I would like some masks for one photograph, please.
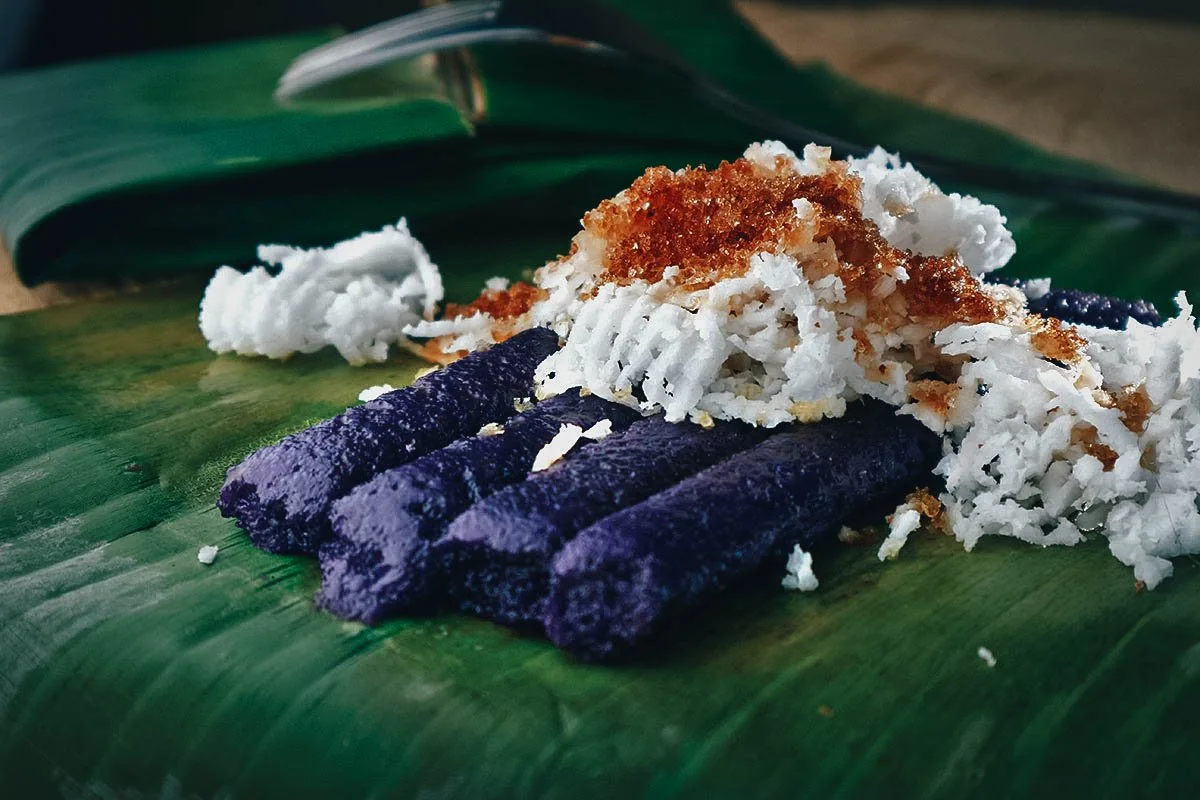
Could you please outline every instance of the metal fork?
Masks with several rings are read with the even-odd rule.
[[[591,0],[459,0],[419,11],[352,33],[304,53],[294,60],[278,82],[276,99],[286,102],[311,89],[401,59],[485,42],[532,43],[576,48],[603,55],[624,58],[680,76],[701,102],[797,149],[810,142],[831,147],[837,157],[866,155],[868,148],[794,122],[739,98],[685,60],[660,38],[615,10]],[[1036,198],[1061,200],[1154,219],[1200,223],[1200,197],[1145,186],[1043,172],[992,167],[934,153],[905,152],[906,159],[930,177]]]

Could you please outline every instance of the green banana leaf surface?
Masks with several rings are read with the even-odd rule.
[[[0,797],[543,797],[1185,795],[1200,781],[1193,729],[1200,706],[1200,568],[1187,558],[1156,592],[1140,592],[1100,538],[1068,550],[986,540],[968,555],[951,539],[926,533],[886,565],[867,547],[832,546],[816,553],[821,589],[805,595],[781,591],[777,568],[717,597],[626,665],[578,665],[541,640],[458,615],[394,620],[373,628],[341,622],[311,605],[319,574],[312,560],[259,553],[213,504],[227,467],[255,448],[344,409],[367,384],[405,384],[424,364],[401,354],[385,365],[352,369],[330,351],[279,362],[212,355],[195,324],[204,277],[184,272],[166,285],[0,321]],[[170,272],[252,255],[243,249],[276,237],[314,245],[407,215],[443,270],[450,299],[467,300],[490,275],[518,276],[565,249],[580,213],[655,162],[676,166],[737,156],[751,133],[671,99],[661,102],[662,128],[640,113],[655,97],[654,84],[628,83],[630,66],[600,68],[576,57],[479,51],[491,116],[471,122],[445,97],[394,104],[395,120],[371,104],[319,112],[343,119],[292,156],[258,167],[240,158],[198,98],[181,103],[179,130],[154,122],[165,146],[193,161],[128,157],[147,129],[130,124],[127,144],[98,148],[76,166],[12,146],[20,126],[0,127],[0,174],[45,163],[57,182],[0,186],[0,221],[27,278]],[[730,17],[669,26],[681,4],[626,5],[738,89],[844,134],[927,149],[950,137],[976,159],[1069,171],[1092,168],[1060,161],[992,131],[872,94],[819,69],[790,69]],[[1168,304],[1176,289],[1200,295],[1196,230],[986,193],[1007,212],[1020,249],[1011,272]],[[66,86],[104,74],[118,96],[148,58],[216,65],[212,49],[148,56],[21,77],[24,93],[49,75]],[[258,81],[312,41],[293,38],[235,45],[263,56]],[[282,119],[254,94],[236,141],[262,140]],[[597,98],[563,88],[605,81],[633,87]],[[698,133],[673,129],[685,111],[712,123]],[[361,122],[391,119],[391,131],[359,131],[351,116]],[[221,547],[211,567],[197,562],[199,547]],[[104,127],[101,117],[81,115],[79,133]],[[109,176],[80,189],[79,172]],[[26,100],[26,120],[47,108]],[[104,114],[131,116],[123,104]]]

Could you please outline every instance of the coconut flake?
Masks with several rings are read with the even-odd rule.
[[[498,422],[489,422],[481,427],[477,433],[477,436],[482,437],[489,437],[503,434],[505,430],[504,426]]]
[[[208,565],[213,564],[218,554],[219,548],[213,545],[206,545],[199,548],[197,555],[197,559],[201,564]]]
[[[538,472],[547,469],[562,459],[573,449],[583,436],[583,430],[580,426],[564,422],[550,441],[540,449],[535,458],[530,472]]]
[[[780,584],[786,589],[805,592],[817,590],[819,583],[812,569],[813,560],[811,554],[806,551],[797,543],[789,556],[786,568],[786,573]]]
[[[612,420],[607,418],[598,421],[582,432],[581,436],[589,440],[598,441],[603,439],[612,434]]]

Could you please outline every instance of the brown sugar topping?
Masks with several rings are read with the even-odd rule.
[[[912,381],[908,387],[909,396],[916,402],[927,407],[944,419],[949,418],[955,406],[961,387],[956,383],[952,383],[931,379]]]
[[[905,504],[919,513],[928,523],[928,527],[945,534],[951,533],[950,526],[943,504],[925,487],[921,487],[910,493],[905,499]]]
[[[1080,446],[1086,454],[1094,456],[1103,464],[1104,471],[1112,471],[1119,456],[1116,451],[1099,441],[1099,433],[1096,427],[1088,423],[1082,423],[1072,428],[1071,443]]]
[[[606,242],[601,281],[625,285],[635,280],[660,281],[667,266],[680,267],[676,283],[687,290],[703,289],[723,279],[745,274],[753,254],[783,252],[806,224],[794,211],[793,200],[807,199],[816,211],[816,242],[833,242],[839,259],[838,273],[848,295],[870,295],[878,280],[902,267],[910,277],[898,287],[914,317],[937,324],[991,322],[1003,318],[1003,307],[981,289],[978,282],[953,254],[934,257],[917,256],[890,246],[873,223],[862,216],[860,208],[860,180],[837,162],[826,173],[802,176],[780,159],[773,171],[743,159],[710,170],[700,167],[676,172],[662,166],[649,169],[618,199],[606,200],[584,217],[584,229]],[[892,316],[896,312],[880,307],[873,316]]]
[[[858,181],[844,171],[805,177],[786,167],[770,171],[744,159],[732,162],[722,162],[716,169],[693,168],[677,172],[661,166],[648,169],[617,199],[604,201],[583,218],[584,228],[607,242],[602,280],[625,284],[639,279],[657,283],[667,266],[680,267],[679,284],[690,289],[704,288],[726,278],[744,274],[753,255],[763,252],[782,252],[790,235],[802,225],[791,204],[800,197],[831,209],[854,208],[857,204]]]
[[[1124,424],[1132,433],[1141,434],[1145,431],[1147,419],[1153,409],[1153,405],[1144,386],[1125,386],[1114,395],[1114,404],[1120,413]]]
[[[509,320],[525,314],[538,301],[548,296],[545,290],[525,282],[512,283],[506,290],[486,290],[477,298],[469,304],[463,305],[448,303],[445,312],[445,317],[470,316],[477,313],[485,313],[497,320]]]
[[[602,202],[582,219],[586,237],[576,237],[566,259],[595,243],[601,268],[591,292],[603,284],[627,285],[635,281],[660,282],[668,266],[679,268],[671,284],[685,291],[703,290],[723,280],[744,275],[756,253],[796,253],[810,281],[837,274],[850,304],[865,303],[865,319],[886,333],[915,321],[936,330],[954,323],[999,322],[1008,315],[1003,303],[990,295],[954,253],[923,257],[891,246],[861,210],[861,181],[844,162],[832,162],[818,175],[801,175],[781,156],[772,169],[746,159],[722,163],[714,169],[699,167],[676,171],[663,167],[650,168],[619,196]],[[519,319],[545,292],[520,282],[504,292],[486,292],[468,306],[448,307],[446,316],[484,311],[502,323],[493,329],[494,339],[506,338]],[[1051,319],[1034,331],[1043,352],[1071,361],[1083,341],[1072,330]],[[851,328],[859,363],[886,378],[870,338],[856,325]],[[949,408],[952,396],[945,390],[928,400]],[[794,207],[797,200],[808,201],[813,213],[801,216]]]
[[[906,267],[911,277],[899,288],[908,301],[912,316],[919,320],[929,320],[940,326],[952,323],[974,324],[999,321],[1004,315],[1002,306],[980,288],[977,280],[955,256],[911,256]]]
[[[932,520],[942,513],[943,508],[941,502],[926,488],[922,487],[909,494],[906,498],[906,503],[924,517]]]
[[[1077,362],[1080,358],[1087,343],[1074,327],[1065,325],[1059,319],[1052,317],[1047,318],[1031,313],[1027,319],[1033,330],[1031,345],[1046,358],[1066,363]]]

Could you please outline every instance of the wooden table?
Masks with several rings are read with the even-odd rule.
[[[1195,80],[1194,55],[1200,52],[1200,27],[1098,14],[1080,15],[1052,11],[890,7],[831,10],[789,6],[767,0],[739,0],[735,5],[779,50],[798,63],[820,60],[862,84],[1005,129],[1047,150],[1100,163],[1175,189],[1200,193],[1200,160],[1194,154],[1200,139],[1200,81]],[[133,286],[48,284],[29,289],[20,283],[0,242],[0,314],[32,310],[99,294],[129,291]]]

